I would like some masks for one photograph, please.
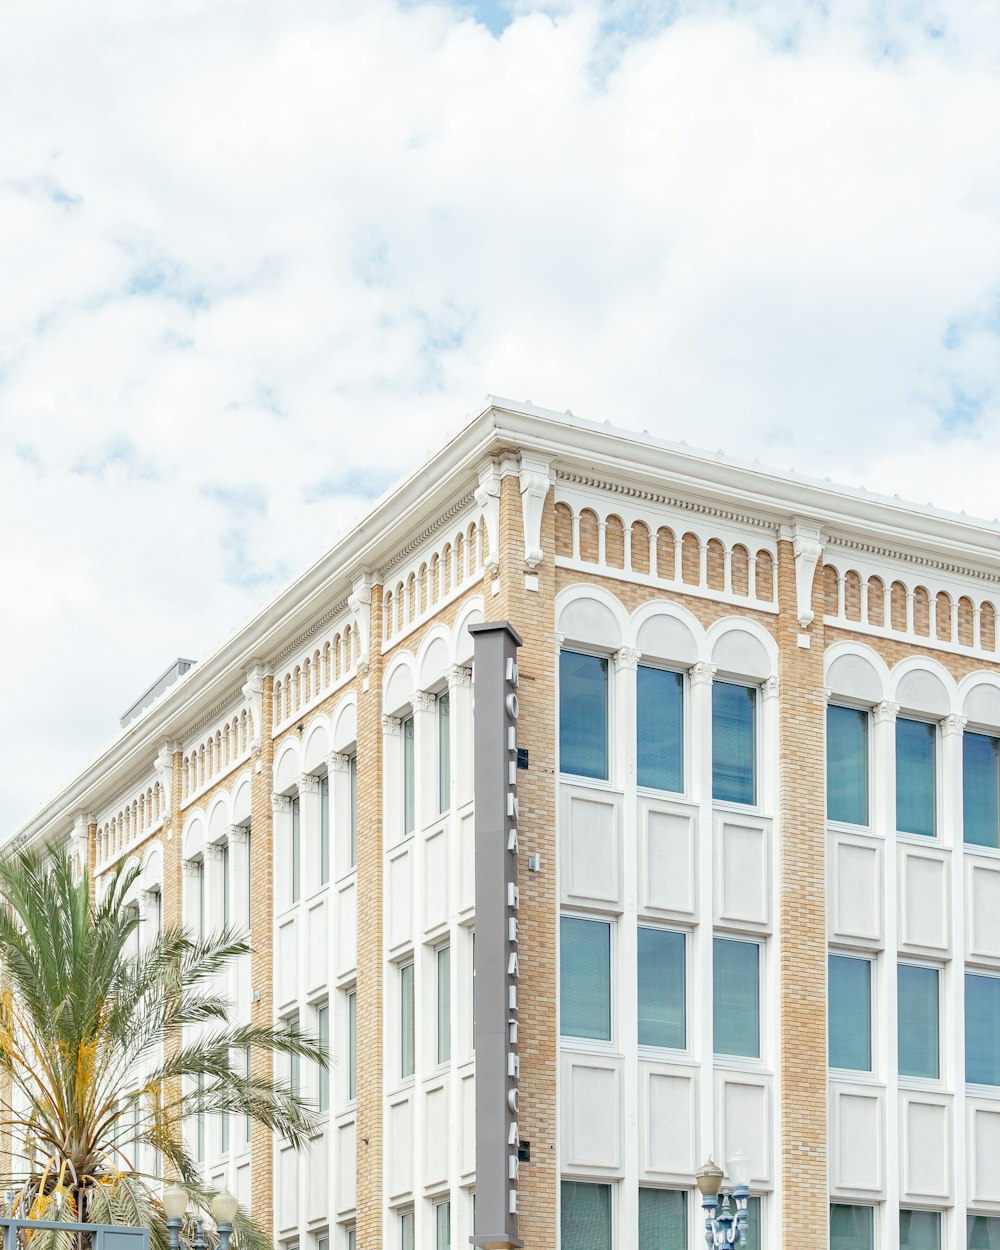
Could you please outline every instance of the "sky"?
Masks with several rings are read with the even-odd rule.
[[[1000,512],[1000,29],[990,0],[216,0],[37,0],[5,10],[0,56],[0,642],[7,663],[0,731],[0,839],[32,815],[117,737],[119,716],[176,656],[204,658],[341,534],[391,484],[498,394],[789,469],[990,518]]]

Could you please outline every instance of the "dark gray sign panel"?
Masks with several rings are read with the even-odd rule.
[[[518,850],[517,747],[518,687],[517,650],[523,640],[505,620],[468,626],[474,638],[474,723],[476,975],[474,1034],[476,1057],[476,1197],[473,1245],[489,1250],[505,1250],[523,1245],[518,1236],[519,984],[518,951]]]

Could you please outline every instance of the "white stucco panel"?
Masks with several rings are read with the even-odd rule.
[[[593,903],[599,906],[621,905],[621,795],[563,785],[561,797],[561,823],[560,834],[563,901],[569,903]]]
[[[562,1062],[561,1098],[562,1112],[561,1156],[566,1170],[617,1172],[621,1166],[620,1066],[615,1060],[564,1054]]]
[[[950,949],[950,917],[951,913],[950,862],[947,853],[901,845],[898,849],[899,939],[901,947],[913,947],[925,950],[946,951]]]
[[[906,1197],[919,1200],[936,1199],[951,1201],[951,1170],[952,1112],[950,1099],[903,1091],[900,1098],[901,1190]]]
[[[640,1064],[641,1166],[644,1175],[660,1179],[686,1179],[699,1165],[697,1123],[695,1114],[697,1094],[697,1077],[693,1070]]]
[[[879,945],[882,941],[882,843],[835,833],[828,836],[828,888],[829,892],[828,921],[830,938],[839,941],[847,940]]]
[[[770,926],[770,822],[716,813],[715,819],[715,916],[717,923],[764,928]]]
[[[672,914],[691,917],[696,911],[695,858],[694,849],[696,809],[676,804],[640,799],[639,813],[640,833],[639,864],[640,886],[640,909],[644,912]]]

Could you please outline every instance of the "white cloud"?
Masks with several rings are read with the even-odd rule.
[[[359,507],[452,431],[489,390],[785,466],[993,516],[1000,449],[1000,179],[994,123],[1000,112],[1000,35],[985,3],[819,6],[793,0],[752,3],[514,2],[499,39],[465,5],[345,1],[97,0],[85,7],[40,0],[7,15],[0,64],[4,157],[0,180],[0,578],[8,591],[0,628],[8,665],[0,786],[0,833],[23,819],[114,735],[118,714],[177,653],[200,657],[331,540]],[[499,4],[479,8],[498,30]]]

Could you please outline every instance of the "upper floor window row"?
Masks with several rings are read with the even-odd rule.
[[[609,780],[611,739],[608,658],[603,656],[565,650],[560,654],[560,772],[600,780]],[[636,682],[636,755],[637,779],[639,786],[675,793],[685,793],[686,747],[686,695],[684,675],[678,671],[639,664]],[[753,805],[757,800],[758,689],[754,686],[719,680],[711,684],[712,794],[716,801]]]
[[[868,826],[871,822],[871,773],[870,712],[864,708],[832,705],[827,708],[827,819],[851,825]],[[938,727],[936,722],[898,716],[895,721],[895,827],[898,832],[933,837],[938,833]],[[962,778],[964,841],[968,844],[1000,848],[1000,738],[968,731],[962,735]]]

